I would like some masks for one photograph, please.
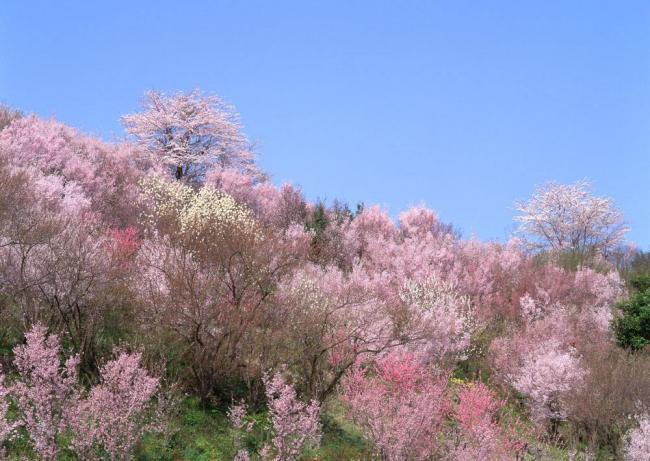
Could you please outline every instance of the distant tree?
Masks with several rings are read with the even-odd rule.
[[[18,110],[13,109],[10,107],[0,103],[0,131],[10,124],[14,120],[22,117],[22,112]]]
[[[315,205],[311,215],[308,220],[306,226],[309,230],[313,232],[316,236],[320,236],[331,222],[328,215],[328,211],[324,202],[320,201]]]
[[[650,251],[644,251],[636,249],[628,260],[626,265],[622,267],[621,273],[622,273],[630,289],[637,292],[643,291],[647,288],[650,288]]]
[[[650,251],[645,251],[638,250],[630,263],[631,269],[636,273],[646,273],[650,274]]]
[[[562,185],[550,183],[540,187],[529,201],[515,203],[520,215],[515,218],[520,223],[519,232],[526,237],[526,243],[532,248],[544,250],[559,254],[568,254],[575,257],[578,264],[582,264],[592,257],[598,255],[606,256],[622,242],[624,235],[628,230],[624,224],[622,215],[610,198],[592,196],[589,182],[581,181],[571,185]]]
[[[205,95],[196,90],[187,94],[179,93],[170,96],[154,91],[146,92],[142,112],[123,116],[122,121],[128,133],[134,136],[137,142],[151,153],[165,166],[169,168],[177,180],[202,178],[210,167],[235,168],[250,172],[255,170],[253,156],[250,145],[241,131],[241,126],[236,113],[218,97]]]

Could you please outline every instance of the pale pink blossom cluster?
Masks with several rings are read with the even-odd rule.
[[[575,334],[567,308],[560,305],[552,305],[543,318],[536,318],[511,335],[497,339],[492,343],[493,363],[497,373],[504,381],[529,399],[531,415],[536,421],[546,422],[552,419],[563,419],[566,415],[564,399],[568,391],[579,388],[587,371],[575,346]],[[522,298],[524,305],[533,304],[529,296]],[[535,309],[529,306],[528,310]]]
[[[299,223],[304,223],[307,213],[307,205],[303,198],[300,190],[287,183],[277,188],[270,183],[267,178],[252,176],[231,168],[213,168],[206,178],[206,184],[224,192],[249,208],[255,215],[258,220],[270,226],[280,229],[285,229]]]
[[[41,184],[49,183],[48,187],[53,193],[55,189],[65,192],[65,202],[69,208],[73,208],[77,200],[91,202],[94,210],[103,214],[108,221],[117,222],[128,220],[128,204],[132,204],[137,196],[137,179],[143,172],[153,167],[132,145],[121,143],[117,144],[105,143],[95,138],[81,134],[75,130],[53,120],[43,120],[31,115],[14,121],[0,133],[0,153],[8,158],[13,165],[29,170],[37,171],[42,175]]]
[[[347,274],[335,267],[322,268],[312,264],[308,264],[296,271],[280,287],[278,295],[279,305],[284,316],[291,326],[289,337],[295,340],[304,350],[304,362],[297,364],[306,375],[317,377],[319,382],[329,382],[330,391],[337,382],[336,377],[340,375],[362,355],[378,353],[402,343],[393,336],[393,325],[387,307],[382,301],[377,292],[377,281],[372,279],[362,270],[357,267]],[[320,363],[329,363],[322,375],[318,376],[318,371],[312,367]],[[308,388],[314,383],[307,381]],[[314,344],[313,350],[308,344]]]
[[[625,455],[626,461],[647,461],[650,457],[650,418],[647,414],[636,417],[638,427],[630,430],[626,436]]]
[[[306,446],[319,446],[321,437],[320,412],[320,404],[316,401],[312,401],[307,405],[298,399],[295,389],[285,381],[281,374],[277,373],[272,376],[268,375],[264,377],[269,416],[273,429],[273,436],[270,447],[266,447],[265,452],[270,454],[270,459],[274,461],[292,461],[298,459],[299,455]]]
[[[563,349],[561,344],[557,340],[550,338],[540,343],[530,351],[524,359],[522,367],[508,377],[509,381],[516,390],[529,397],[531,401],[532,416],[535,420],[556,419],[562,419],[566,416],[563,406],[562,397],[570,390],[579,386],[586,371],[582,366],[576,352],[571,349]]]
[[[69,448],[84,459],[94,459],[103,449],[113,460],[127,459],[134,445],[147,430],[156,429],[147,420],[151,399],[158,390],[159,379],[149,376],[140,364],[141,354],[122,352],[113,360],[106,363],[100,372],[101,382],[85,393],[77,380],[78,355],[72,356],[61,365],[61,346],[57,335],[48,335],[44,325],[36,324],[26,335],[26,344],[14,348],[14,365],[19,376],[8,386],[3,385],[4,377],[0,376],[0,428],[3,439],[18,427],[24,428],[39,459],[54,460],[59,455],[63,436],[70,433],[71,440]],[[18,412],[16,421],[11,423],[6,420],[9,401],[15,402]]]
[[[77,368],[79,361],[77,356],[70,357],[62,368],[60,361],[61,348],[58,337],[54,335],[48,336],[44,326],[37,323],[26,335],[26,344],[18,346],[14,349],[14,364],[21,378],[10,387],[10,394],[15,400],[19,409],[18,423],[26,429],[35,450],[42,459],[55,460],[59,450],[57,440],[60,433],[65,430],[68,421],[65,414],[67,406],[76,400]]]
[[[89,459],[98,447],[104,449],[112,460],[127,459],[134,446],[146,432],[156,429],[156,425],[148,422],[151,400],[159,388],[159,378],[150,376],[141,365],[141,353],[120,352],[115,359],[108,362],[100,369],[101,382],[91,388],[87,395],[83,396],[75,405],[70,405],[66,413],[68,424],[73,433],[71,445],[74,451]]]
[[[459,294],[459,290],[451,283],[444,282],[434,276],[419,283],[410,280],[406,281],[400,296],[409,308],[414,331],[422,331],[421,338],[410,345],[424,362],[438,362],[450,356],[456,359],[469,347],[471,335],[476,329],[473,322],[470,297]]]
[[[318,447],[322,436],[320,420],[320,404],[314,400],[307,404],[299,400],[294,387],[285,380],[281,373],[265,374],[263,378],[268,409],[272,436],[271,441],[263,446],[259,451],[259,455],[263,460],[276,461],[296,461],[306,447]],[[237,431],[249,432],[253,429],[254,423],[246,420],[247,410],[244,402],[239,402],[231,405],[227,413],[230,424]],[[241,447],[240,432],[236,432],[235,437],[235,448],[238,450],[234,459],[240,461],[250,460],[250,455],[247,450]]]

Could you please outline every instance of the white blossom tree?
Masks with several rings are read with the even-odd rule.
[[[611,198],[592,196],[590,184],[586,181],[580,181],[571,185],[563,185],[550,183],[538,188],[535,194],[526,202],[516,202],[516,208],[520,214],[515,218],[520,224],[518,231],[530,247],[558,253],[570,253],[576,256],[581,263],[587,258],[597,255],[605,256],[622,243],[625,234],[628,230],[624,223],[622,214],[615,206]]]
[[[179,179],[185,178],[194,179],[201,178],[209,167],[234,168],[250,173],[255,171],[254,158],[250,144],[242,133],[239,118],[232,108],[216,96],[206,95],[198,91],[168,95],[154,91],[150,91],[145,94],[142,112],[127,115],[121,118],[126,130],[139,144],[151,153]]]

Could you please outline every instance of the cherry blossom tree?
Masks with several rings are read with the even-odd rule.
[[[475,329],[469,296],[461,295],[453,284],[445,282],[433,276],[419,283],[409,280],[405,282],[404,287],[400,294],[402,300],[408,307],[408,325],[407,330],[414,333],[413,342],[408,346],[416,351],[421,360],[427,363],[440,363],[445,360],[453,362],[469,347],[471,336]]]
[[[530,397],[533,403],[532,410],[533,419],[540,420],[548,418],[557,419],[565,418],[566,414],[561,401],[562,394],[568,392],[574,386],[579,385],[585,372],[574,352],[570,350],[562,351],[558,342],[550,339],[540,344],[524,361],[522,368],[516,374],[509,376],[513,387],[522,393]]]
[[[116,358],[106,363],[100,371],[100,383],[92,387],[88,393],[75,404],[69,404],[66,414],[67,423],[72,431],[71,448],[85,459],[103,459],[96,455],[98,449],[102,449],[109,455],[111,460],[128,460],[134,446],[146,432],[160,429],[160,421],[149,422],[152,397],[159,391],[160,379],[149,375],[141,365],[141,353],[128,353],[123,351],[118,353]],[[154,418],[162,416],[153,414]]]
[[[298,400],[295,389],[285,381],[281,374],[277,373],[272,376],[265,374],[264,381],[270,420],[273,428],[273,437],[271,445],[263,448],[264,458],[276,461],[296,461],[305,446],[319,446],[321,437],[320,414],[320,404],[313,399],[308,405]]]
[[[66,187],[73,187],[92,205],[93,211],[101,213],[107,221],[121,225],[133,220],[132,211],[129,206],[133,204],[137,196],[137,179],[152,166],[141,153],[131,145],[123,143],[115,144],[103,142],[93,137],[82,134],[73,129],[54,120],[43,120],[33,115],[29,115],[14,122],[0,133],[0,154],[8,159],[13,166],[38,171],[50,181],[57,179]]]
[[[582,181],[572,185],[562,185],[551,183],[539,188],[529,201],[516,203],[516,207],[520,214],[516,219],[520,224],[519,232],[527,237],[527,242],[531,247],[556,252],[569,252],[577,257],[579,263],[585,262],[587,258],[599,255],[606,255],[622,243],[624,235],[628,229],[624,225],[622,215],[610,198],[593,196],[588,182]]]
[[[570,313],[565,306],[556,305],[542,317],[530,306],[530,299],[524,297],[521,302],[531,311],[529,320],[522,329],[516,331],[509,337],[499,338],[492,343],[495,370],[505,382],[529,398],[532,419],[540,423],[555,422],[566,418],[566,404],[565,399],[568,393],[581,385],[587,372],[582,363],[579,352],[576,348],[576,336]]]
[[[205,95],[198,91],[166,95],[152,90],[145,94],[142,112],[124,116],[122,120],[127,132],[133,136],[137,142],[151,153],[159,163],[170,169],[177,180],[184,178],[194,179],[203,178],[209,167],[234,168],[250,173],[255,172],[254,156],[246,139],[242,133],[239,120],[233,109],[216,96]]]
[[[56,335],[47,336],[46,327],[37,323],[26,335],[26,344],[18,346],[14,349],[14,364],[21,378],[9,388],[10,395],[16,400],[18,410],[18,424],[26,429],[34,449],[42,460],[55,460],[59,451],[58,438],[66,427],[65,410],[68,405],[73,405],[77,397],[76,389],[78,356],[71,356],[62,367],[60,360],[60,342]]]
[[[521,453],[525,447],[520,435],[516,433],[517,428],[511,425],[508,430],[501,427],[498,420],[499,414],[506,402],[497,398],[494,392],[481,382],[465,384],[458,393],[458,403],[455,407],[453,417],[457,424],[457,432],[447,437],[449,446],[448,459],[461,461],[482,460],[496,461],[507,460],[518,460]]]
[[[72,355],[61,365],[62,350],[58,336],[54,334],[48,335],[45,326],[36,323],[26,334],[26,344],[14,347],[14,364],[17,374],[8,387],[4,383],[4,376],[0,375],[0,442],[18,427],[24,428],[39,459],[55,460],[64,446],[64,435],[69,435],[71,439],[69,448],[83,459],[104,459],[101,455],[102,451],[106,452],[112,460],[128,460],[133,448],[145,432],[160,429],[163,408],[159,403],[153,416],[151,399],[159,389],[159,378],[150,376],[141,365],[141,353],[120,352],[115,359],[107,362],[101,370],[99,384],[92,386],[88,392],[84,392],[78,382],[77,369],[80,357]],[[9,401],[14,401],[18,416],[14,423],[6,420]]]
[[[346,376],[342,384],[342,399],[348,405],[350,416],[363,430],[365,435],[374,445],[379,455],[387,461],[395,461],[407,459],[422,460],[430,459],[439,447],[438,434],[449,409],[445,394],[446,374],[434,373],[421,365],[412,354],[395,352],[383,357],[367,368],[359,366]]]
[[[238,202],[247,206],[254,214],[257,220],[266,225],[284,231],[293,225],[304,225],[307,215],[307,205],[300,190],[289,184],[284,184],[278,189],[266,179],[257,175],[250,174],[231,168],[213,168],[206,178],[206,185],[211,186],[231,196]]]
[[[63,331],[81,358],[83,371],[96,372],[97,335],[108,312],[123,301],[123,287],[128,274],[128,267],[117,257],[114,234],[102,220],[101,216],[91,210],[91,206],[74,181],[64,183],[59,175],[43,175],[39,170],[10,166],[0,174],[14,187],[0,203],[0,292],[19,310],[15,320],[25,328],[40,319],[56,331]]]

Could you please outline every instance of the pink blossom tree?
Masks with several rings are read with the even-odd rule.
[[[481,460],[494,461],[517,460],[525,447],[525,444],[512,426],[509,431],[501,427],[498,420],[499,413],[505,402],[497,399],[495,393],[482,383],[478,382],[464,385],[458,393],[458,402],[454,411],[454,419],[457,424],[458,432],[447,438],[449,445],[448,459],[461,461]]]
[[[73,183],[81,194],[91,203],[94,211],[102,214],[107,221],[121,225],[133,220],[131,206],[137,197],[137,179],[151,166],[142,153],[129,144],[115,144],[103,142],[93,137],[82,134],[73,129],[54,120],[44,120],[31,115],[16,121],[0,133],[0,156],[4,156],[16,167],[35,170],[47,177],[59,178],[63,184]]]
[[[160,379],[149,375],[141,365],[142,353],[128,353],[123,351],[118,353],[117,357],[104,365],[100,372],[100,383],[92,387],[87,395],[78,400],[77,404],[70,404],[66,413],[67,423],[72,431],[71,448],[85,459],[97,458],[98,449],[103,450],[109,455],[111,460],[128,460],[134,446],[146,432],[159,429],[160,421],[149,422],[149,418],[161,417],[152,413],[151,400],[159,389]]]
[[[445,282],[435,277],[431,277],[419,283],[410,280],[406,281],[400,293],[401,298],[408,308],[408,330],[412,332],[414,337],[409,346],[413,350],[417,353],[421,360],[427,363],[439,363],[445,360],[454,363],[469,346],[471,335],[475,330],[470,298],[460,294],[456,287],[451,283]]]
[[[73,355],[61,367],[60,358],[60,344],[57,335],[47,336],[46,329],[42,324],[36,324],[26,335],[26,344],[18,346],[14,349],[15,358],[14,363],[20,377],[9,389],[11,397],[15,399],[18,409],[18,424],[25,428],[36,452],[41,459],[54,460],[59,452],[58,437],[65,430],[67,422],[65,415],[65,409],[76,401],[77,393],[76,389],[78,357]]]
[[[44,176],[39,170],[10,167],[3,174],[9,176],[8,181],[16,186],[0,212],[0,290],[21,312],[17,319],[25,328],[36,321],[43,320],[56,331],[64,331],[76,351],[80,354],[84,371],[95,371],[97,334],[107,314],[120,299],[125,290],[118,290],[126,281],[128,270],[123,261],[116,258],[111,232],[100,216],[92,211],[89,203],[72,182],[65,183],[56,175]]]
[[[443,421],[448,412],[448,404],[445,394],[446,374],[437,376],[420,364],[412,354],[395,352],[387,355],[365,369],[360,366],[347,375],[342,384],[342,399],[348,405],[350,416],[363,430],[366,437],[374,444],[379,455],[387,461],[395,461],[407,459],[422,460],[430,459],[439,447],[438,435],[441,429]]]
[[[401,337],[395,333],[398,328],[394,314],[382,300],[377,292],[375,281],[369,278],[365,272],[357,268],[346,274],[338,268],[330,266],[324,267],[308,264],[294,271],[292,275],[282,282],[276,295],[277,315],[291,326],[285,333],[285,344],[284,355],[290,357],[289,365],[299,378],[299,383],[306,394],[323,401],[335,391],[342,376],[360,357],[369,358],[409,341],[407,336]]]
[[[272,376],[266,375],[264,379],[269,415],[273,429],[273,438],[270,446],[264,447],[263,451],[265,459],[271,459],[275,461],[295,461],[306,446],[319,446],[321,437],[320,414],[320,404],[313,399],[308,405],[298,400],[295,389],[285,381],[281,374],[277,373]]]
[[[61,365],[61,348],[58,336],[53,334],[48,336],[46,328],[40,324],[36,324],[26,334],[26,344],[14,347],[14,364],[17,374],[10,386],[4,386],[4,377],[0,374],[0,442],[18,427],[24,428],[39,459],[55,460],[63,446],[63,434],[71,435],[70,449],[84,459],[102,459],[101,452],[107,453],[112,460],[125,460],[129,458],[133,447],[147,431],[160,429],[163,408],[160,403],[152,407],[151,399],[159,391],[159,378],[150,376],[141,365],[141,354],[122,352],[102,367],[100,383],[91,387],[88,392],[84,392],[77,379],[78,356],[72,356]],[[16,402],[17,420],[11,423],[6,420],[9,401]]]
[[[575,347],[575,338],[569,315],[563,306],[555,306],[556,311],[541,319],[535,320],[524,329],[516,331],[512,336],[495,340],[492,345],[495,369],[505,382],[530,399],[531,415],[535,421],[546,423],[566,419],[566,405],[564,400],[568,392],[580,386],[587,371],[583,365],[579,353]]]
[[[268,226],[281,231],[285,230],[294,225],[304,225],[307,214],[307,205],[300,190],[289,184],[284,184],[278,188],[269,182],[267,178],[262,178],[258,175],[248,173],[232,168],[213,168],[207,176],[206,185],[211,186],[231,196],[238,202],[247,206],[255,215],[258,220]]]

